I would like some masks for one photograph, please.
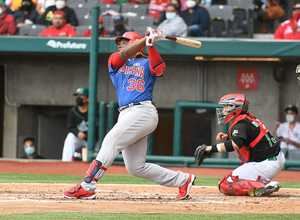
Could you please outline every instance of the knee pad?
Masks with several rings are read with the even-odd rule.
[[[239,177],[237,176],[232,176],[232,174],[230,174],[226,176],[219,182],[219,191],[224,194],[226,195],[237,196],[248,196],[249,194],[252,190],[264,187],[266,185],[263,183],[258,181],[248,180],[239,179]]]
[[[93,160],[88,169],[85,176],[84,181],[87,183],[91,183],[93,181],[97,182],[104,174],[104,172],[108,169],[105,167],[101,165],[103,164],[99,161],[95,160]]]

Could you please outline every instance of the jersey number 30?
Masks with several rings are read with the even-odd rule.
[[[129,79],[128,82],[129,84],[127,88],[127,91],[133,91],[135,90],[139,92],[144,92],[144,87],[145,83],[143,79]]]

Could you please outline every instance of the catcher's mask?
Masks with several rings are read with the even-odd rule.
[[[248,111],[248,105],[249,103],[244,94],[234,93],[230,93],[232,94],[227,94],[220,98],[219,103],[218,103],[221,107],[216,109],[218,124],[225,124],[229,123],[232,119],[241,114]]]

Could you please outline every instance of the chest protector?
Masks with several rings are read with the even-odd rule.
[[[256,146],[261,140],[269,131],[268,130],[262,121],[258,119],[254,116],[252,114],[246,113],[248,114],[244,114],[237,116],[231,124],[228,130],[229,137],[232,138],[232,135],[231,135],[233,127],[238,123],[243,120],[247,120],[248,121],[254,126],[259,128],[259,134],[250,142],[249,146],[243,146],[240,148],[235,148],[235,150],[238,156],[242,163],[248,162],[250,159],[250,153],[251,149],[256,147]]]

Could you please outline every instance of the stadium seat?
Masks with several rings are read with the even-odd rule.
[[[249,25],[251,24],[248,24],[248,11],[242,8],[235,8],[233,11],[234,18],[232,24],[232,32],[234,37],[239,37],[248,36],[249,34]]]
[[[216,19],[214,18],[223,19],[224,21],[233,20],[233,8],[232,6],[224,5],[212,5],[212,6],[207,8],[209,12],[211,19]]]
[[[228,5],[233,7],[234,8],[240,8],[248,10],[253,10],[255,6],[254,7],[253,0],[228,0]]]
[[[211,20],[210,27],[210,34],[208,34],[212,37],[226,37],[228,36],[227,25],[224,19],[218,18],[213,18],[215,19]]]
[[[26,25],[19,28],[19,35],[26,36],[38,36],[41,31],[46,27],[42,25]]]
[[[122,3],[122,8],[121,10],[123,14],[129,13],[133,13],[137,15],[135,16],[146,16],[147,12],[148,6],[147,4],[136,4],[124,3],[123,5]]]
[[[142,17],[137,16],[135,17],[128,17],[128,25],[129,29],[131,29],[140,33],[143,34],[145,33],[146,29],[148,26],[151,27],[153,26],[153,18],[149,16],[140,16]]]
[[[103,12],[111,10],[116,12],[120,12],[120,5],[116,4],[101,4],[101,11]]]
[[[76,4],[78,5],[72,9],[74,9],[78,19],[79,23],[79,25],[86,25],[90,24],[90,10],[85,4],[79,3],[80,4]]]

